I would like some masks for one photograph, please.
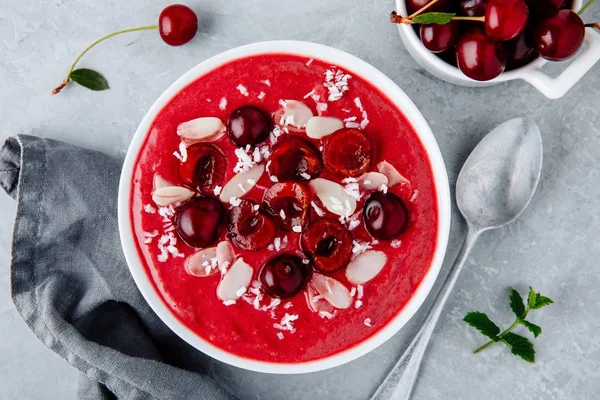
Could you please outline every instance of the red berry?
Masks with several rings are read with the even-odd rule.
[[[277,183],[270,187],[264,194],[263,203],[265,210],[276,220],[281,228],[288,231],[292,231],[294,226],[304,227],[308,221],[308,215],[310,199],[310,193],[306,187],[298,183],[288,182],[284,183]]]
[[[545,58],[552,61],[562,61],[567,59],[574,55],[579,49],[583,42],[585,34],[585,29],[583,21],[578,14],[571,10],[561,10],[540,23],[536,30],[534,38],[536,48],[540,55]]]
[[[540,19],[539,16],[545,17],[561,9],[565,6],[566,0],[526,0],[528,7],[530,11],[530,17],[533,19]]]
[[[459,3],[459,7],[462,13],[467,16],[483,16],[485,12],[485,0],[463,0]]]
[[[406,3],[408,13],[411,14],[419,10],[434,0],[407,0]],[[440,0],[435,4],[426,10],[428,12],[441,11],[452,11],[450,4],[451,2],[447,0]]]
[[[386,193],[378,192],[374,192],[366,199],[363,211],[363,218],[366,229],[374,238],[381,240],[390,240],[395,238],[404,232],[408,224],[408,211],[405,204],[400,197],[390,192]]]
[[[302,291],[312,275],[312,270],[310,264],[304,264],[300,258],[296,256],[288,254],[282,254],[267,261],[263,266],[259,273],[259,279],[266,293],[272,297],[281,298],[290,298]]]
[[[473,30],[463,35],[456,47],[456,53],[457,65],[464,74],[474,80],[483,81],[491,80],[501,74],[504,70],[506,65],[504,52],[500,44],[486,36],[481,30]]]
[[[196,15],[193,10],[186,6],[181,4],[173,4],[163,9],[159,16],[159,30],[162,40],[169,45],[174,46],[180,46],[190,41],[196,34],[198,27],[198,20]]]
[[[420,26],[420,38],[425,47],[433,53],[438,53],[446,51],[454,47],[460,38],[460,24],[456,21],[452,21],[447,24],[424,24]]]
[[[224,178],[226,165],[226,160],[224,155],[216,145],[211,143],[198,143],[187,148],[187,158],[185,162],[180,161],[178,164],[178,174],[180,178],[185,184],[193,187],[206,194],[213,194],[215,186],[222,186]]]
[[[259,210],[256,203],[250,200],[241,200],[240,205],[232,208],[229,216],[227,228],[228,235],[232,242],[240,248],[246,250],[251,250],[253,251],[262,249],[268,246],[274,239],[277,229],[276,225],[272,218]]]
[[[513,69],[521,67],[533,61],[538,55],[537,51],[533,47],[532,31],[527,27],[526,30],[514,39],[503,43],[503,46],[507,61],[507,69]]]
[[[302,233],[301,242],[302,249],[313,262],[316,269],[324,273],[333,273],[343,268],[349,263],[352,252],[352,236],[348,230],[338,221],[333,219],[318,219],[310,224]]]
[[[182,205],[177,211],[175,218],[175,223],[176,231],[179,236],[184,242],[193,247],[207,247],[218,239],[220,224],[224,221],[226,211],[222,203],[218,200],[214,198],[201,196],[189,200]]]
[[[253,106],[242,106],[233,112],[229,118],[227,124],[227,129],[229,137],[234,144],[238,146],[255,145],[264,142],[268,137],[272,128],[272,124],[270,116],[260,108]]]
[[[350,128],[343,128],[333,133],[329,138],[324,151],[324,160],[327,168],[336,174],[342,177],[356,177],[366,172],[370,168],[372,159],[373,147],[370,138],[358,129]]]
[[[323,164],[319,150],[309,141],[299,136],[289,135],[287,137],[277,142],[272,148],[269,162],[267,168],[271,177],[275,177],[279,182],[292,181],[308,181],[319,176],[323,168]]]
[[[485,32],[491,38],[500,41],[505,41],[514,38],[522,32],[527,24],[529,13],[525,0],[488,0],[485,5]]]

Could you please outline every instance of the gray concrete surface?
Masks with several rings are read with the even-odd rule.
[[[484,133],[505,120],[526,114],[537,120],[543,133],[545,165],[541,185],[529,209],[515,225],[484,235],[475,250],[442,317],[427,354],[414,399],[596,399],[600,390],[600,206],[600,97],[600,64],[591,70],[572,91],[558,101],[549,101],[522,81],[483,89],[469,89],[450,85],[425,74],[404,50],[395,28],[387,22],[392,0],[270,1],[188,1],[201,16],[201,31],[191,44],[176,49],[165,46],[154,32],[133,33],[105,43],[87,55],[81,66],[93,66],[108,77],[112,89],[98,94],[73,86],[53,98],[49,91],[59,83],[76,53],[100,35],[119,29],[152,23],[167,0],[144,0],[91,2],[84,0],[0,0],[0,140],[21,132],[69,141],[122,158],[139,121],[157,96],[182,73],[208,57],[238,45],[270,39],[295,39],[319,42],[348,51],[373,64],[397,82],[415,102],[431,125],[444,155],[452,185],[465,158]],[[37,341],[14,310],[9,293],[9,249],[15,205],[7,196],[0,195],[0,399],[75,399],[76,371]],[[271,376],[243,371],[214,362],[211,369],[219,381],[243,399],[366,399],[406,345],[419,320],[418,316],[401,333],[372,353],[348,365],[325,372],[300,376]],[[523,292],[529,284],[556,300],[556,304],[532,315],[532,320],[543,327],[543,333],[535,342],[538,355],[535,365],[528,365],[499,346],[476,356],[470,352],[484,340],[461,320],[467,311],[484,310],[503,326],[512,322],[505,289],[511,284]],[[464,225],[455,209],[447,261],[452,261],[464,234]],[[587,22],[600,20],[600,3],[593,5],[586,14]],[[558,71],[563,67],[554,64],[549,70]]]

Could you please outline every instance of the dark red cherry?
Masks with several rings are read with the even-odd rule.
[[[396,238],[406,230],[408,223],[408,211],[406,206],[402,199],[393,193],[389,192],[385,193],[379,192],[374,192],[366,199],[363,211],[363,218],[366,229],[375,239],[384,240],[391,240]]]
[[[329,138],[324,151],[324,159],[326,167],[335,174],[342,177],[356,177],[368,171],[371,165],[373,153],[373,146],[369,137],[358,129],[350,128],[343,128],[333,133]]]
[[[302,181],[306,182],[319,176],[323,168],[323,164],[319,150],[309,141],[299,136],[289,135],[287,137],[277,142],[272,148],[267,168],[271,177],[275,177],[279,182],[290,181]]]
[[[343,268],[349,263],[352,252],[352,235],[339,221],[332,219],[323,219],[314,220],[303,232],[301,238],[301,246],[306,255],[313,261],[315,269],[327,274],[335,272]]]
[[[196,34],[198,27],[198,20],[196,15],[193,10],[186,6],[181,4],[173,4],[163,9],[159,16],[159,32],[163,41],[169,45],[174,46],[180,46],[190,41]]]
[[[263,142],[268,138],[272,128],[272,123],[269,114],[257,107],[253,106],[242,106],[233,112],[229,118],[227,124],[227,130],[230,140],[237,146],[255,145]]]
[[[486,35],[495,40],[500,41],[505,41],[514,38],[522,32],[527,24],[529,15],[528,7],[525,0],[487,0],[485,7],[485,29]]]
[[[521,67],[529,63],[538,57],[538,53],[533,47],[532,29],[526,28],[527,29],[514,39],[503,43],[503,46],[507,61],[507,69],[513,69]]]
[[[419,10],[434,0],[407,0],[406,2],[407,10],[409,15]],[[448,11],[446,12],[453,11],[451,5],[451,1],[447,0],[440,0],[435,4],[426,10],[428,12],[441,11]]]
[[[460,38],[460,26],[458,21],[452,21],[447,24],[424,24],[420,26],[420,37],[422,42],[427,49],[433,53],[438,53],[446,51],[454,47]]]
[[[303,290],[312,275],[312,268],[310,264],[304,264],[300,258],[294,255],[286,254],[282,254],[269,260],[264,264],[259,273],[259,279],[265,292],[272,297],[281,298],[289,298],[294,296]]]
[[[530,13],[530,19],[540,20],[554,13],[563,8],[566,4],[566,0],[526,0]]]
[[[191,199],[187,201],[177,210],[174,221],[177,234],[182,240],[190,246],[199,248],[209,246],[218,239],[220,225],[225,219],[226,210],[220,201],[211,197],[200,196]]]
[[[480,81],[485,81],[490,80],[500,75],[504,70],[506,66],[505,56],[501,44],[487,37],[481,30],[473,30],[463,35],[456,46],[456,54],[457,64],[459,68],[464,74],[472,79]]]
[[[461,13],[467,16],[484,16],[485,10],[485,0],[462,0],[459,4],[459,8]]]
[[[567,59],[574,55],[582,45],[585,35],[585,29],[583,21],[578,14],[571,10],[560,10],[540,23],[535,32],[534,37],[535,47],[542,57],[551,61],[562,61]]]
[[[281,228],[291,232],[296,225],[304,228],[308,221],[308,215],[310,200],[310,193],[306,187],[298,183],[287,182],[285,183],[277,183],[272,186],[265,192],[263,200],[263,207],[278,223]]]
[[[276,225],[272,218],[260,210],[255,202],[250,200],[241,200],[240,205],[232,208],[229,215],[227,229],[228,235],[232,242],[240,248],[246,250],[256,251],[266,247],[274,240],[277,229]]]
[[[224,178],[226,166],[226,160],[224,155],[220,149],[214,144],[210,143],[198,143],[187,147],[187,161],[178,163],[178,174],[180,178],[185,184],[193,187],[206,194],[213,194],[215,186],[222,186]]]

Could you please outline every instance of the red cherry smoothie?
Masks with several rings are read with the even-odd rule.
[[[401,111],[382,93],[367,81],[351,71],[343,71],[352,76],[348,81],[348,89],[337,101],[327,101],[327,91],[323,86],[327,71],[340,69],[320,61],[289,54],[269,54],[238,59],[220,66],[185,87],[159,112],[152,124],[135,166],[131,194],[131,213],[138,250],[155,288],[174,315],[199,336],[226,351],[246,358],[271,362],[292,363],[319,359],[351,348],[373,335],[401,311],[423,279],[430,266],[436,245],[438,214],[432,169],[427,154],[414,129]],[[302,292],[269,311],[256,310],[249,302],[239,300],[234,304],[226,305],[215,295],[221,273],[206,277],[196,277],[187,273],[184,266],[186,258],[198,251],[179,240],[175,245],[182,255],[162,260],[156,243],[169,228],[169,223],[156,210],[160,209],[152,201],[153,181],[156,174],[175,184],[183,186],[177,171],[178,161],[172,153],[178,151],[181,141],[176,132],[179,124],[200,117],[218,117],[225,123],[233,111],[242,106],[255,105],[270,113],[278,111],[282,99],[295,99],[303,102],[310,107],[315,115],[334,116],[343,120],[354,119],[359,124],[363,118],[361,107],[369,118],[363,131],[374,141],[374,156],[371,171],[376,171],[377,162],[387,160],[411,182],[388,188],[404,200],[409,212],[409,228],[395,241],[373,241],[362,223],[351,232],[354,239],[371,243],[373,248],[387,253],[387,264],[377,276],[360,288],[364,295],[358,300],[359,293],[353,290],[355,299],[350,308],[336,311],[334,318],[326,318],[310,310]],[[281,253],[295,254],[299,250],[300,232],[280,232],[277,237],[287,236],[286,248],[279,250],[244,251],[234,246],[236,255],[242,257],[254,270],[255,281],[264,262]],[[227,160],[224,184],[234,175],[233,168],[237,162],[236,147],[226,134],[214,143],[225,153]],[[244,196],[260,203],[265,189],[273,185],[266,171],[255,187]],[[274,327],[286,314],[295,315],[294,332],[282,332]],[[349,288],[353,287],[342,270],[331,275]],[[317,110],[317,103],[310,95],[314,89],[328,108]],[[341,182],[325,170],[320,177]],[[226,229],[222,226],[221,240],[226,239]],[[311,140],[318,148],[324,140]],[[357,210],[362,209],[365,196],[358,203]],[[319,218],[311,207],[311,220]],[[263,304],[270,304],[266,295]]]

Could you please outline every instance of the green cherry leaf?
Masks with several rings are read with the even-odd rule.
[[[499,328],[494,322],[493,323],[485,313],[477,312],[470,312],[465,316],[463,320],[468,324],[481,332],[482,334],[495,341],[499,340],[497,335],[501,332]]]
[[[516,290],[509,286],[509,298],[510,306],[515,315],[519,318],[524,318],[525,314],[525,306],[522,298],[520,294]]]
[[[542,332],[542,328],[539,326],[530,322],[525,320],[521,320],[521,322],[534,336],[536,339]]]
[[[522,336],[512,333],[508,333],[503,336],[502,340],[511,350],[512,354],[516,355],[529,362],[534,364],[535,358],[535,351],[532,343],[526,338]]]
[[[413,23],[424,24],[445,24],[449,23],[456,14],[455,13],[433,12],[421,14],[412,18]]]
[[[104,90],[109,89],[108,81],[99,73],[91,69],[81,68],[82,69],[77,69],[71,72],[70,79],[79,84],[85,87],[94,91],[100,91]]]

